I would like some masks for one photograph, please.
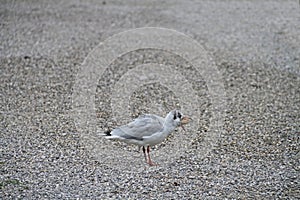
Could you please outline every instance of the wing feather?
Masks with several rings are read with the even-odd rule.
[[[142,140],[144,136],[150,136],[162,130],[163,128],[164,118],[154,115],[146,114],[148,115],[143,115],[137,118],[132,122],[126,125],[124,125],[120,127],[113,130],[111,134],[114,135],[119,136],[124,138]]]

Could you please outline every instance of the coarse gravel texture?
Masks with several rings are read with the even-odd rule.
[[[0,199],[194,199],[300,199],[300,155],[299,151],[300,139],[300,6],[298,1],[260,1],[214,0],[206,1],[68,1],[1,1],[0,14],[1,18],[0,43],[0,106],[0,151]],[[209,94],[201,76],[197,80],[197,74],[186,75],[194,82],[197,93],[200,97],[203,113],[199,121],[202,126],[195,130],[187,126],[187,134],[196,132],[199,136],[184,149],[175,149],[169,152],[162,152],[181,131],[179,128],[165,143],[153,148],[153,160],[158,162],[160,166],[148,167],[144,162],[142,152],[137,152],[137,148],[117,142],[106,141],[105,144],[120,150],[120,155],[109,154],[105,163],[91,155],[75,125],[73,117],[72,102],[73,87],[82,63],[91,50],[111,35],[130,29],[150,26],[170,28],[188,35],[204,46],[213,58],[219,71],[221,72],[226,93],[226,115],[220,137],[215,143],[215,147],[205,156],[199,156],[198,148],[208,128],[211,109]],[[148,50],[142,50],[122,56],[110,66],[106,79],[99,80],[95,100],[98,126],[104,128],[113,128],[120,123],[113,120],[108,102],[110,97],[110,87],[105,87],[105,83],[118,78],[114,76],[123,74],[118,66],[134,64],[130,61],[143,62],[140,58],[159,60],[159,63],[171,63],[178,69],[188,68],[189,63],[167,53]],[[180,107],[178,99],[168,88],[158,84],[142,85],[132,96],[128,110],[133,118],[142,113],[153,112],[164,115],[173,107]],[[166,157],[155,157],[157,151],[165,153]],[[178,155],[175,160],[170,158],[172,153]]]

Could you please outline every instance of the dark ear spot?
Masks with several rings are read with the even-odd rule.
[[[176,117],[176,112],[174,112],[174,114],[173,119],[176,120],[177,116]]]

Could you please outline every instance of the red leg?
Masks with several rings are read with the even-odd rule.
[[[148,158],[148,162],[147,163],[151,166],[155,166],[156,164],[151,161],[150,154],[150,146],[147,147]]]
[[[146,151],[145,147],[143,145],[143,151],[146,162],[147,162],[147,158]]]

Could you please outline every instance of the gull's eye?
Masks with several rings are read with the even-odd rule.
[[[180,112],[178,112],[178,118],[181,118],[182,116]]]

